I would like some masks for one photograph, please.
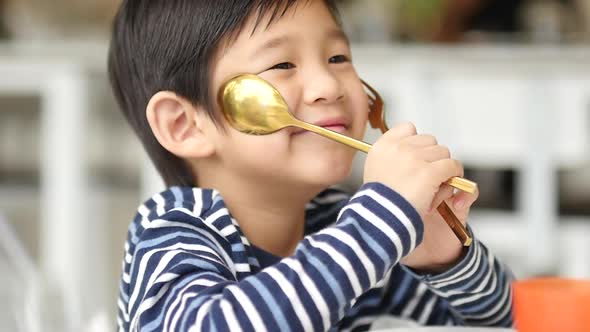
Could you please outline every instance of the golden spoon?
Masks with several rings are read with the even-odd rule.
[[[366,153],[371,149],[371,145],[366,143],[327,129],[301,121],[292,116],[288,110],[288,106],[279,92],[268,82],[253,74],[243,74],[229,80],[220,88],[218,99],[226,119],[232,127],[241,132],[256,135],[263,135],[270,134],[289,126],[295,126],[315,133]],[[439,208],[438,210],[464,246],[469,246],[472,241],[465,228],[448,207],[443,211]],[[474,193],[476,187],[475,183],[459,177],[455,177],[446,182],[452,186],[461,190]]]
[[[219,98],[226,118],[235,129],[244,133],[256,135],[264,135],[273,133],[286,127],[293,126],[308,130],[359,150],[366,152],[370,151],[371,145],[330,130],[298,120],[288,112],[288,106],[278,91],[266,81],[256,75],[246,74],[231,79],[221,88]]]
[[[255,135],[264,135],[273,133],[286,127],[293,126],[308,130],[366,153],[371,149],[371,145],[366,143],[327,129],[298,120],[289,113],[287,105],[280,93],[269,83],[256,75],[244,74],[230,80],[220,89],[219,101],[222,106],[226,118],[235,129],[242,132]],[[477,186],[474,182],[458,177],[453,177],[447,183],[452,186],[463,191],[474,193]],[[385,121],[381,120],[382,124],[386,128]]]

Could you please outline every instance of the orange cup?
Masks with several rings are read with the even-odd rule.
[[[512,284],[513,290],[514,318],[518,332],[557,332],[561,331],[574,332],[590,332],[590,280],[581,280],[552,277],[516,281]]]

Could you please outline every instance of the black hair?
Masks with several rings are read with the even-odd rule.
[[[145,111],[150,98],[159,91],[170,91],[207,111],[208,115],[218,127],[221,122],[219,116],[215,111],[215,100],[210,92],[211,64],[219,50],[242,30],[250,16],[256,15],[256,27],[262,24],[261,19],[270,13],[266,27],[282,16],[296,3],[310,0],[123,0],[114,20],[108,58],[109,76],[114,93],[120,108],[142,143],[144,148],[167,186],[194,186],[198,182],[188,163],[163,148],[154,136],[146,118]],[[323,0],[335,19],[339,23],[336,0]]]

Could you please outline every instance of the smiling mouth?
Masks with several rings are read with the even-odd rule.
[[[327,125],[320,125],[319,127],[333,131],[339,133],[344,133],[348,128],[349,127],[344,124],[331,124]],[[304,129],[298,128],[294,129],[290,135],[295,136],[307,133],[312,133],[313,135],[313,132]]]

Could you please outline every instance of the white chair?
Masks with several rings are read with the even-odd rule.
[[[0,315],[1,331],[30,332],[34,332],[41,331],[41,317],[40,302],[41,296],[38,272],[31,258],[24,249],[20,241],[8,223],[0,214]]]

